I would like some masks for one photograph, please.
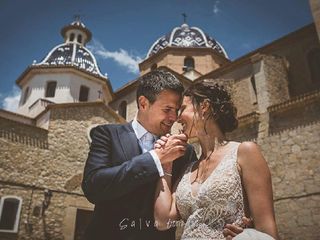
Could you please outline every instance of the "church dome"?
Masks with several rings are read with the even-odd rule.
[[[81,45],[72,43],[65,43],[57,46],[53,48],[45,58],[39,63],[34,65],[41,66],[72,66],[85,71],[91,74],[97,75],[106,78],[101,73],[98,66],[95,58],[91,52],[85,47]]]
[[[40,63],[34,63],[33,66],[43,66],[58,67],[71,66],[97,76],[105,78],[101,73],[97,64],[96,60],[94,56],[85,46],[87,42],[89,42],[92,36],[91,32],[86,27],[78,18],[77,20],[66,26],[61,29],[61,34],[64,38],[65,42],[53,48],[47,55]]]
[[[190,27],[185,23],[178,27],[174,28],[171,32],[161,37],[152,45],[147,54],[147,58],[157,53],[163,49],[167,47],[182,47],[203,48],[211,48],[220,54],[227,58],[228,57],[223,47],[215,40],[207,34],[200,29],[196,27]]]

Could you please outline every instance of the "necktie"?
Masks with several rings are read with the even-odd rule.
[[[147,132],[147,134],[146,132],[144,136],[143,134],[143,138],[142,140],[144,152],[146,152],[152,150],[153,148],[154,143],[155,139],[153,135],[151,133]]]

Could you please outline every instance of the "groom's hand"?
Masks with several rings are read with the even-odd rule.
[[[230,240],[234,237],[243,232],[243,228],[239,226],[232,224],[226,224],[225,228],[223,230],[223,234],[226,239],[226,240]]]
[[[243,217],[242,220],[242,225],[240,226],[238,226],[234,224],[226,224],[224,229],[223,230],[223,234],[226,239],[227,240],[232,240],[233,238],[234,237],[243,232],[244,228],[253,228],[253,219],[251,218]]]
[[[165,164],[171,162],[180,157],[184,155],[187,145],[187,136],[184,134],[176,134],[167,137],[165,144],[162,145],[161,148],[155,148],[154,150],[155,152],[158,156],[160,160],[161,164]]]

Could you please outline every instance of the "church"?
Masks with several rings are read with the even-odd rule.
[[[82,174],[90,143],[90,130],[96,125],[110,123],[124,123],[132,120],[137,110],[135,97],[138,82],[136,78],[113,92],[109,78],[101,73],[95,57],[85,45],[93,38],[90,29],[79,19],[62,28],[61,33],[63,40],[61,44],[54,46],[40,62],[34,62],[15,80],[22,93],[17,113],[0,109],[0,239],[59,239],[72,240],[80,239],[92,213],[93,205],[86,200],[81,189]],[[230,60],[223,46],[199,27],[190,26],[186,23],[176,27],[152,43],[146,57],[139,65],[141,76],[155,69],[163,69],[172,73],[187,87],[193,83],[203,79],[212,79],[230,90],[238,111],[239,127],[227,136],[240,142],[250,140],[258,143],[268,163],[272,175],[275,211],[278,229],[282,239],[319,239],[320,215],[320,149],[320,2],[315,0],[310,0],[310,5],[314,18],[314,23],[310,24],[247,54],[235,60]]]

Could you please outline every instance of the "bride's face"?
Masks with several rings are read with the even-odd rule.
[[[187,135],[189,139],[196,136],[196,128],[198,117],[196,110],[193,105],[192,102],[191,98],[187,96],[186,95],[183,99],[183,101],[180,109],[180,113],[178,117],[178,122],[182,124],[183,130],[182,128],[183,133]]]

